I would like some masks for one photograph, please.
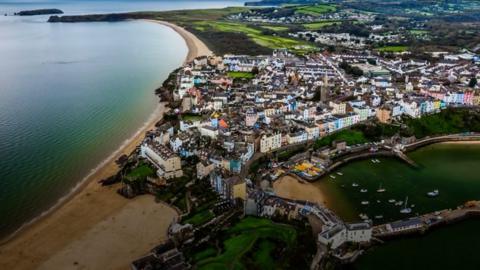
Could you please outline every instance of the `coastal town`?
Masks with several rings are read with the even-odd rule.
[[[379,125],[400,126],[405,118],[418,119],[447,110],[474,110],[480,103],[480,93],[475,82],[480,73],[479,56],[467,51],[456,53],[434,52],[432,62],[396,57],[388,59],[374,54],[357,54],[316,53],[301,58],[285,50],[277,50],[271,55],[258,56],[238,55],[210,56],[198,57],[172,74],[165,90],[170,88],[172,92],[161,92],[162,101],[168,102],[169,111],[155,129],[148,133],[140,148],[127,162],[126,178],[121,193],[128,197],[148,192],[177,206],[185,218],[169,228],[170,241],[153,250],[151,254],[132,263],[132,269],[147,269],[153,265],[161,265],[161,269],[187,269],[191,262],[182,252],[194,250],[211,240],[219,229],[239,216],[254,216],[280,220],[307,220],[316,234],[317,249],[310,269],[322,269],[322,258],[329,257],[343,263],[351,262],[361,254],[363,249],[387,236],[411,233],[430,225],[435,220],[446,222],[448,218],[433,214],[423,221],[420,217],[382,224],[363,214],[356,223],[345,223],[323,204],[277,197],[271,185],[281,177],[293,177],[299,181],[314,181],[326,175],[335,178],[334,169],[350,160],[371,158],[374,163],[376,156],[395,156],[414,166],[404,152],[425,144],[443,141],[480,140],[480,133],[440,134],[419,138],[398,129],[390,135],[380,134],[379,140],[357,141],[348,133],[358,125],[372,126]],[[189,189],[197,185],[210,189],[213,193],[204,194]],[[478,213],[479,205],[472,202],[466,208],[469,213]],[[147,166],[151,174],[146,178],[134,177]],[[361,75],[347,72],[355,68]],[[182,185],[188,188],[178,192]],[[350,244],[357,244],[356,249],[351,248]]]
[[[431,231],[480,215],[480,198],[477,191],[455,200],[445,194],[459,192],[436,183],[422,186],[393,183],[397,169],[422,174],[425,164],[412,154],[433,145],[450,144],[474,145],[480,143],[480,48],[478,14],[480,3],[467,0],[426,4],[409,1],[387,2],[380,5],[373,1],[331,1],[290,3],[286,0],[266,0],[239,7],[215,9],[57,16],[60,12],[50,13],[49,23],[142,21],[171,28],[183,38],[189,51],[184,63],[173,71],[155,92],[160,101],[150,120],[86,178],[58,210],[45,215],[45,221],[26,226],[23,238],[13,238],[13,244],[0,251],[0,262],[13,269],[123,269],[126,265],[133,270],[169,269],[300,269],[324,270],[348,269],[372,250],[400,239],[422,237]],[[399,174],[395,180],[406,181],[412,174]],[[452,158],[445,161],[456,171],[458,165]],[[369,180],[365,170],[377,175]],[[361,161],[363,167],[348,168]],[[471,183],[461,182],[455,185],[464,187]],[[440,178],[441,169],[432,176]],[[391,166],[380,172],[374,169]],[[474,156],[471,167],[479,157]]]

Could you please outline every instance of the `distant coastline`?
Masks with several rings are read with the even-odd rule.
[[[36,9],[34,10],[26,10],[14,13],[14,15],[19,16],[27,16],[44,15],[61,14],[65,13],[61,10],[59,9]]]
[[[113,153],[88,174],[69,194],[59,200],[57,204],[29,222],[25,224],[15,232],[0,242],[0,265],[17,269],[28,269],[37,268],[50,258],[61,253],[65,253],[65,248],[68,243],[91,240],[80,237],[101,222],[105,223],[110,218],[120,214],[130,201],[115,193],[120,184],[107,187],[100,186],[99,181],[117,173],[119,169],[115,161],[120,155],[127,155],[134,151],[143,139],[147,131],[151,130],[167,110],[164,103],[161,103],[149,119],[132,137],[127,140]],[[208,47],[195,36],[181,27],[170,23],[161,21],[148,20],[169,27],[178,33],[185,41],[189,51],[184,61],[190,61],[199,56],[208,55],[212,53]],[[130,258],[128,249],[122,248],[127,254],[118,254],[129,261],[137,256]],[[178,214],[174,211],[168,211],[169,215],[163,217],[175,219]],[[159,231],[163,230],[165,235],[170,222],[165,222],[166,227],[154,227]],[[148,245],[151,240],[145,239],[144,244]],[[25,254],[22,250],[29,250],[29,255]],[[58,228],[66,228],[59,231]],[[88,214],[86,217],[81,214]],[[150,248],[146,247],[145,252]],[[164,208],[168,206],[162,204]]]

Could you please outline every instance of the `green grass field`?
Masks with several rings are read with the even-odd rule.
[[[321,21],[313,23],[301,24],[308,30],[318,30],[326,26],[335,25],[333,24],[341,23],[341,21]]]
[[[126,176],[127,179],[132,180],[139,180],[144,179],[148,176],[151,176],[155,174],[155,172],[149,165],[143,164],[134,169],[129,173]]]
[[[211,28],[217,31],[226,32],[242,33],[247,35],[251,40],[260,45],[271,49],[275,49],[286,48],[290,49],[294,51],[299,47],[307,47],[305,49],[314,49],[314,47],[310,46],[307,42],[284,37],[269,35],[262,34],[261,30],[251,27],[245,24],[239,23],[228,22],[218,21],[201,21],[199,22],[195,22],[195,27],[200,27],[205,30]]]
[[[297,232],[292,226],[273,223],[271,220],[251,217],[248,217],[243,219],[231,228],[225,231],[226,238],[223,242],[223,248],[221,254],[218,255],[214,250],[210,249],[205,250],[198,253],[193,256],[196,262],[197,269],[247,269],[246,264],[253,266],[257,269],[279,269],[282,260],[274,261],[272,257],[272,253],[281,243],[287,247],[287,249],[295,245],[297,238]]]
[[[265,29],[274,31],[279,32],[281,32],[289,30],[289,28],[285,26],[276,26],[266,25],[262,25],[264,26],[260,26]]]
[[[235,79],[252,79],[256,76],[250,72],[228,72],[227,75],[232,78]]]
[[[382,47],[376,48],[377,51],[382,52],[390,52],[397,53],[404,52],[408,50],[408,47],[406,46],[386,46]]]
[[[314,16],[318,16],[325,13],[331,12],[335,12],[337,10],[336,9],[335,5],[325,4],[321,4],[321,5],[301,6],[297,8],[295,12],[299,14],[302,14]]]

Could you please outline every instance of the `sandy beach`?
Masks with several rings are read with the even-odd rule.
[[[324,195],[319,188],[308,182],[295,177],[289,175],[285,175],[278,180],[273,183],[273,187],[275,192],[277,196],[285,198],[290,199],[304,200],[317,203],[324,204],[325,200],[325,196]]]
[[[138,131],[86,177],[72,192],[53,208],[30,224],[24,227],[0,246],[0,269],[129,269],[129,262],[145,254],[152,248],[166,239],[168,227],[178,216],[175,210],[162,203],[154,203],[154,198],[148,195],[129,200],[122,197],[115,192],[121,184],[105,187],[99,186],[98,181],[115,174],[119,169],[115,162],[118,157],[124,154],[130,154],[139,144],[143,139],[146,131],[153,129],[155,123],[161,119],[166,109],[164,104],[160,104],[150,118]],[[182,28],[168,24],[185,39],[189,50],[187,60],[211,52],[202,42]]]
[[[192,61],[195,58],[201,56],[209,56],[213,54],[211,50],[199,39],[194,35],[183,28],[174,24],[165,21],[151,20],[145,20],[147,21],[156,23],[161,24],[167,26],[171,28],[179,34],[184,39],[189,50],[185,61],[188,62]]]

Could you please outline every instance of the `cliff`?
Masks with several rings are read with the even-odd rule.
[[[134,12],[130,13],[121,13],[103,14],[83,15],[61,16],[50,16],[48,22],[56,23],[57,22],[67,23],[82,22],[112,22],[128,20],[133,19],[148,19],[153,17],[153,14],[148,12]]]

